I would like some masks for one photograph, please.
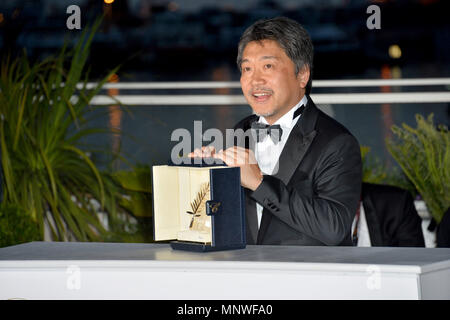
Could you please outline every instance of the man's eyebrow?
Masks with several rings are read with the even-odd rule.
[[[276,56],[263,56],[258,60],[263,60],[272,59],[276,60],[280,59]],[[246,63],[244,62],[249,62],[249,60],[247,59],[243,59],[241,62],[241,64]]]
[[[271,59],[279,60],[277,59],[280,59],[276,56],[264,56],[260,58],[260,60]]]

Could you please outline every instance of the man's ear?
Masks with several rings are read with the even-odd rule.
[[[297,75],[297,78],[299,82],[300,87],[303,89],[305,89],[308,83],[310,76],[310,71],[309,67],[305,65],[299,71]]]

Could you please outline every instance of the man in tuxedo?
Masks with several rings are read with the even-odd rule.
[[[241,73],[240,81],[244,96],[253,110],[254,114],[240,121],[234,129],[251,130],[250,141],[245,146],[234,146],[217,152],[213,147],[204,147],[191,153],[192,157],[214,157],[223,161],[230,166],[239,166],[241,170],[241,183],[246,192],[247,244],[280,245],[351,245],[351,225],[357,209],[361,188],[362,170],[359,143],[346,128],[319,110],[309,96],[313,55],[312,41],[304,28],[292,19],[280,17],[272,19],[257,21],[244,32],[239,43],[237,63]]]

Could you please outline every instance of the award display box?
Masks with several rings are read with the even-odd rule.
[[[174,249],[197,251],[213,251],[245,248],[246,243],[245,234],[245,206],[244,193],[240,183],[240,169],[236,167],[229,167],[221,165],[208,165],[203,161],[199,164],[161,165],[152,167],[154,236],[155,241],[173,240],[170,246]]]

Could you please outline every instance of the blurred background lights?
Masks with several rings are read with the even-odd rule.
[[[173,1],[171,1],[170,3],[169,1],[168,7],[167,5],[169,11],[173,12],[177,11],[179,7],[177,3]]]
[[[402,53],[401,49],[400,48],[397,44],[394,44],[390,46],[388,52],[389,52],[389,56],[394,59],[399,59],[401,57]]]
[[[104,0],[104,3],[109,4],[111,4],[115,1],[113,0]]]

